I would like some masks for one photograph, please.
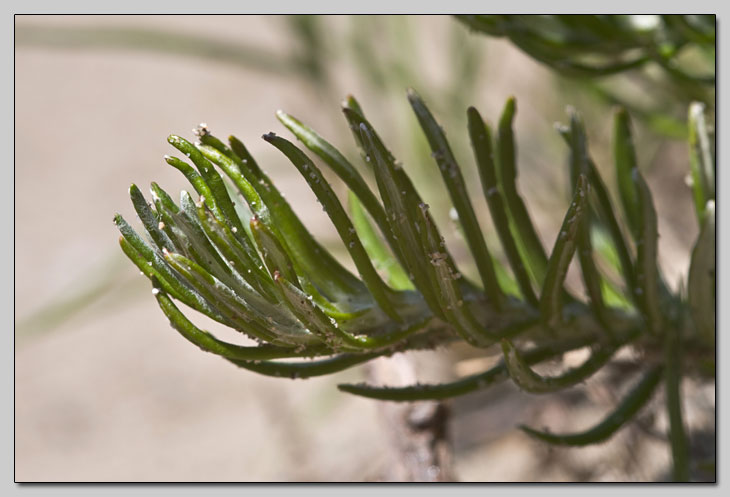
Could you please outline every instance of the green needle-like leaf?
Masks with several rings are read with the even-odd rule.
[[[202,197],[204,201],[220,221],[225,223],[225,218],[223,214],[220,210],[217,204],[210,188],[201,175],[196,172],[194,168],[179,158],[166,155],[164,158],[167,163],[180,171],[193,186],[198,194]]]
[[[230,176],[232,181],[246,188],[253,187],[263,203],[249,204],[253,212],[270,228],[281,234],[288,235],[278,237],[293,260],[304,271],[307,278],[311,281],[331,300],[342,300],[356,294],[361,295],[367,292],[365,285],[340,264],[335,258],[316,241],[296,215],[291,207],[267,176],[263,172],[241,142],[231,136],[231,148],[238,158],[238,162],[219,154],[216,163]]]
[[[231,289],[193,261],[179,254],[165,252],[165,260],[209,301],[215,302],[221,313],[234,324],[234,328],[248,335],[250,338],[275,344],[303,344],[316,342],[315,338],[295,322],[283,315],[280,309],[276,309],[273,305],[268,305],[261,299],[257,304],[255,308],[238,295]],[[283,323],[277,323],[280,319]]]
[[[185,338],[205,351],[230,359],[249,361],[256,361],[296,357],[300,357],[303,355],[292,348],[278,347],[268,345],[250,346],[242,346],[226,342],[218,339],[210,333],[200,329],[190,322],[165,293],[156,288],[155,296],[160,307],[168,318],[172,326]],[[329,351],[325,348],[320,348],[317,353],[324,355]],[[307,349],[308,353],[313,353],[313,347]]]
[[[443,316],[443,312],[437,299],[431,282],[433,271],[422,248],[416,228],[413,204],[416,200],[416,194],[411,183],[402,183],[402,176],[396,174],[396,165],[380,140],[366,123],[362,117],[345,108],[345,115],[352,126],[358,126],[357,137],[374,167],[379,190],[384,203],[391,231],[394,235],[398,233],[397,239],[401,253],[405,256],[409,276],[418,290],[422,293],[431,310],[438,316]]]
[[[355,312],[342,311],[336,304],[327,300],[307,278],[298,278],[299,273],[293,260],[289,257],[282,244],[271,228],[263,223],[258,217],[254,216],[250,223],[252,232],[259,249],[263,255],[271,278],[274,278],[277,273],[287,279],[289,283],[304,291],[311,300],[321,308],[330,318],[343,319],[352,319],[364,311],[361,309]]]
[[[538,300],[533,290],[530,278],[509,227],[509,221],[505,209],[503,196],[498,187],[496,172],[494,164],[490,131],[475,108],[471,106],[468,111],[469,132],[484,192],[493,222],[514,275],[523,297],[528,303],[537,306]]]
[[[160,227],[159,221],[155,214],[150,208],[137,186],[132,184],[129,190],[130,196],[135,210],[151,238],[160,250],[164,247],[170,250],[174,250],[173,243],[164,231]]]
[[[486,388],[508,379],[509,375],[504,361],[500,361],[497,365],[482,373],[468,376],[452,382],[440,384],[421,384],[403,387],[381,387],[364,384],[341,384],[337,386],[339,390],[356,395],[379,400],[404,401],[440,400],[462,395]],[[523,359],[527,365],[531,365],[561,355],[566,352],[587,346],[595,342],[595,337],[580,337],[562,340],[557,340],[549,344],[528,351],[523,354]]]
[[[135,264],[142,274],[152,281],[154,278],[159,286],[166,292],[178,300],[185,302],[187,298],[177,290],[177,286],[178,282],[169,283],[162,275],[151,266],[123,236],[119,236],[119,243],[125,255]],[[207,311],[210,312],[212,318],[229,326],[231,323],[216,311],[211,308]],[[195,308],[193,304],[191,307]]]
[[[712,155],[711,148],[704,111],[705,105],[699,102],[695,102],[690,105],[689,114],[689,135],[690,163],[692,175],[692,186],[695,208],[699,221],[703,221],[705,207],[708,201],[715,199],[715,165]]]
[[[386,217],[385,211],[358,171],[339,151],[310,128],[295,118],[281,111],[277,111],[277,118],[310,150],[323,160],[360,200],[387,240],[392,249],[397,250],[397,244],[393,238]]]
[[[543,321],[549,329],[554,330],[562,323],[563,293],[563,285],[572,258],[576,249],[578,231],[586,211],[587,198],[589,191],[589,187],[586,176],[581,174],[577,180],[575,191],[571,205],[567,212],[549,260],[540,299],[540,310]]]
[[[591,231],[595,213],[591,205],[587,204],[583,219],[578,228],[577,237],[577,249],[584,285],[590,301],[591,307],[598,320],[606,329],[610,330],[608,313],[603,298],[602,290],[603,282],[593,258],[593,249],[591,239]],[[572,111],[570,129],[570,168],[574,194],[577,186],[577,179],[580,174],[588,174],[589,170],[587,146],[587,141],[583,125],[577,113]]]
[[[353,226],[366,251],[368,256],[373,262],[376,268],[385,274],[389,285],[396,290],[413,290],[414,287],[407,274],[395,258],[390,253],[387,248],[371,225],[363,208],[356,194],[352,191],[348,191],[349,208]],[[390,227],[386,230],[390,233]]]
[[[245,169],[241,167],[245,163],[246,159],[241,159],[233,151],[231,156],[227,156],[219,150],[208,145],[203,145],[198,148],[204,156],[223,170],[236,187],[247,203],[251,212],[263,217],[269,214],[256,189],[242,171]],[[205,141],[209,143],[210,139]]]
[[[209,160],[205,158],[198,148],[186,140],[176,135],[169,135],[168,142],[192,160],[205,182],[214,200],[212,210],[219,218],[224,223],[228,222],[243,233],[244,228],[237,214],[233,203],[228,195],[223,179]]]
[[[623,208],[627,221],[632,233],[637,239],[639,228],[639,211],[640,213],[638,194],[633,179],[634,172],[638,169],[629,116],[625,109],[619,107],[614,114],[614,132],[613,143],[615,164],[618,187]]]
[[[714,344],[715,340],[716,320],[716,272],[716,257],[715,248],[716,244],[715,223],[715,203],[711,200],[704,209],[704,219],[701,225],[701,230],[692,252],[688,280],[688,297],[690,309],[696,332],[706,344]]]
[[[514,346],[509,340],[503,339],[501,343],[507,369],[511,378],[519,388],[525,391],[536,394],[551,393],[571,387],[586,380],[607,363],[616,351],[615,347],[594,347],[590,358],[581,365],[557,376],[545,377],[534,372],[528,365]]]
[[[689,445],[682,415],[682,404],[681,389],[683,365],[682,342],[682,337],[679,329],[672,328],[667,331],[665,341],[665,385],[666,405],[669,421],[669,439],[672,452],[674,481],[689,482],[690,478]]]
[[[179,276],[175,274],[165,260],[154,250],[142,240],[121,215],[117,214],[114,218],[114,222],[127,243],[140,255],[157,274],[155,276],[165,281],[169,288],[165,290],[189,306],[219,321],[223,319],[220,314],[202,295],[192,288]],[[149,273],[143,270],[141,271],[149,277]]]
[[[511,227],[522,250],[525,255],[525,260],[536,284],[540,287],[544,281],[548,257],[531,220],[525,205],[516,188],[517,170],[515,145],[512,124],[516,110],[516,102],[512,96],[507,102],[499,122],[497,142],[497,154],[499,169],[498,177],[511,222]]]
[[[266,265],[272,275],[277,271],[294,285],[301,289],[298,277],[293,263],[274,233],[255,216],[251,220],[251,230],[258,245]]]
[[[263,361],[259,362],[251,361],[241,361],[231,360],[231,362],[242,368],[267,376],[280,377],[295,379],[305,379],[313,377],[326,375],[338,372],[366,362],[379,356],[378,352],[367,354],[343,354],[327,359],[294,363],[290,362],[283,362]]]
[[[493,305],[498,311],[504,305],[505,296],[498,284],[491,256],[485,242],[475,213],[472,207],[460,168],[453,154],[443,131],[421,98],[413,89],[409,89],[408,98],[421,127],[429,142],[432,152],[459,218],[468,245],[473,255],[486,293]]]
[[[270,133],[264,136],[265,140],[284,153],[300,172],[325,209],[352,258],[363,280],[374,299],[385,313],[397,321],[402,321],[393,304],[393,298],[394,292],[384,283],[375,269],[342,205],[336,195],[319,170],[308,157],[289,141]]]
[[[639,217],[637,245],[636,292],[642,305],[642,310],[647,320],[650,331],[656,334],[662,330],[662,321],[659,298],[658,249],[658,234],[656,213],[650,191],[643,178],[636,169],[633,176],[639,204]]]
[[[404,326],[393,332],[377,336],[353,335],[345,330],[345,326],[340,327],[337,320],[328,316],[311,300],[300,290],[290,283],[276,272],[273,279],[279,287],[285,302],[291,310],[310,331],[318,336],[330,348],[340,351],[357,351],[379,349],[390,347],[412,334],[422,329],[428,321],[430,317],[410,325]]]
[[[588,161],[589,171],[589,180],[597,202],[597,209],[607,227],[620,262],[624,278],[628,287],[629,293],[636,304],[638,300],[635,293],[636,283],[636,279],[635,268],[625,239],[613,209],[606,187],[602,180],[594,163],[590,160]]]
[[[579,433],[558,435],[540,431],[524,426],[519,427],[529,435],[553,445],[582,446],[599,443],[608,439],[630,420],[651,399],[652,395],[663,376],[663,366],[653,366],[644,376],[641,380],[624,399],[615,410],[602,421],[591,429]]]
[[[447,321],[454,326],[455,331],[468,342],[477,347],[490,345],[498,338],[494,334],[479,324],[464,301],[462,293],[457,281],[461,276],[450,262],[445,251],[444,239],[440,238],[428,210],[428,206],[424,205],[419,209],[416,219],[416,226],[420,226],[419,232],[420,240],[425,252],[430,259],[430,264],[434,271],[435,277],[433,281],[437,291],[437,297]]]
[[[194,255],[193,260],[213,274],[228,282],[233,281],[232,277],[233,271],[230,267],[228,262],[223,259],[207,237],[198,217],[198,208],[203,206],[203,202],[195,203],[192,198],[186,191],[181,191],[180,205],[181,213],[170,215],[175,222],[175,226],[181,228],[187,237]]]
[[[633,262],[619,224],[616,218],[608,192],[595,164],[590,157],[586,157],[587,173],[595,201],[593,207],[609,232],[613,243],[613,247],[618,257],[624,278],[627,283],[628,290],[634,301],[636,301],[634,292],[635,284],[635,278]],[[558,126],[558,131],[565,140],[569,147],[573,146],[572,132],[568,127]]]
[[[276,300],[276,294],[270,276],[261,267],[261,261],[256,252],[256,260],[252,260],[247,250],[239,243],[238,239],[228,227],[220,223],[211,212],[201,204],[198,208],[198,218],[207,236],[215,246],[228,261],[229,265],[235,270],[237,275],[244,280],[269,300]]]

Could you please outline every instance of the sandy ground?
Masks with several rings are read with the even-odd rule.
[[[325,135],[342,124],[336,110],[342,94],[328,96],[328,104],[311,100],[311,92],[296,78],[277,77],[220,63],[131,51],[58,50],[20,45],[16,47],[15,208],[16,334],[15,367],[15,481],[375,481],[383,471],[386,441],[374,402],[338,393],[336,383],[362,379],[361,369],[309,381],[279,381],[239,370],[219,358],[201,352],[170,330],[150,294],[149,284],[127,263],[118,249],[112,215],[116,212],[135,219],[126,189],[135,182],[145,191],[153,179],[171,193],[188,187],[179,173],[164,165],[162,155],[171,151],[164,138],[172,132],[191,138],[190,128],[205,120],[215,132],[237,134],[305,214],[305,220],[317,237],[332,237],[333,231],[299,178],[258,137],[269,129],[284,131],[273,115],[279,107],[304,117]],[[514,429],[515,423],[530,419],[553,421],[565,418],[564,403],[534,400],[506,387],[453,402],[457,474],[470,481],[567,480],[578,478],[620,479],[627,473],[570,473],[564,466],[545,464],[551,457]],[[167,28],[238,42],[254,42],[278,51],[276,18],[183,17],[51,18],[18,17],[16,23],[39,26],[114,25]],[[545,71],[512,50],[513,72],[494,71],[493,83],[500,91],[479,98],[491,117],[509,93],[521,97],[522,128],[539,114],[526,97]],[[36,320],[39,311],[88,286],[108,281],[107,292],[84,296],[87,306],[66,320],[61,312]],[[654,441],[652,463],[629,475],[637,479],[660,478],[666,462],[666,445]],[[444,34],[449,19],[431,18],[418,21],[437,39]],[[682,253],[688,245],[667,229],[668,252]],[[560,217],[535,213],[542,230],[554,230]],[[609,463],[605,451],[571,458]],[[602,412],[599,407],[586,411],[584,426]],[[714,389],[702,396],[714,407]],[[618,455],[628,442],[618,440]]]

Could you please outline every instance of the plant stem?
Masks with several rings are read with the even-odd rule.
[[[441,482],[456,481],[452,464],[453,459],[447,429],[449,413],[444,402],[430,401],[406,403],[379,402],[379,409],[391,442],[387,472],[382,477],[387,481],[412,482]],[[387,361],[377,360],[368,365],[368,375],[371,381],[382,383],[414,383],[416,378],[415,367],[408,357],[398,354]]]
[[[679,482],[690,482],[690,472],[688,442],[682,417],[681,400],[681,352],[680,348],[681,344],[679,337],[680,330],[671,326],[667,331],[666,342],[666,364],[665,373],[667,410],[669,418],[669,438],[672,452],[673,464],[673,480]]]

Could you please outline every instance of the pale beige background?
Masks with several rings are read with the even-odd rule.
[[[203,120],[221,137],[233,133],[242,138],[319,238],[334,239],[329,221],[290,166],[258,137],[269,130],[286,134],[273,115],[280,107],[302,118],[348,151],[352,150],[339,110],[339,102],[349,90],[360,96],[372,120],[387,131],[395,126],[388,113],[406,109],[404,90],[396,96],[372,94],[347,60],[336,59],[335,77],[340,93],[315,98],[302,79],[276,76],[223,63],[129,50],[56,49],[19,44],[16,48],[15,197],[16,344],[15,359],[15,475],[18,481],[357,481],[378,479],[384,468],[385,435],[379,427],[375,402],[337,393],[336,383],[362,379],[361,369],[307,381],[274,380],[239,370],[219,358],[201,352],[170,329],[151,296],[149,285],[119,252],[112,216],[118,211],[131,221],[135,218],[126,190],[133,181],[146,193],[151,180],[172,193],[188,187],[180,174],[165,164],[161,157],[172,150],[164,138],[172,132],[191,138],[190,129]],[[506,96],[517,95],[519,106],[517,133],[524,147],[522,185],[546,243],[553,243],[565,199],[553,200],[556,183],[530,172],[564,167],[565,153],[551,127],[564,103],[544,101],[546,71],[502,41],[484,41],[483,83],[473,100],[493,123]],[[457,473],[465,480],[560,480],[577,478],[560,466],[546,466],[541,450],[512,428],[516,423],[553,409],[556,421],[567,417],[559,402],[535,401],[506,387],[489,395],[472,395],[454,402]],[[266,17],[19,17],[16,26],[115,26],[159,28],[260,45],[283,54],[288,48],[281,19]],[[669,200],[658,194],[664,259],[670,260],[666,270],[674,280],[685,271],[688,242],[694,235],[691,219],[671,203],[689,202],[689,195],[681,186],[681,171],[669,177],[648,176],[653,187],[670,188]],[[422,80],[409,83],[420,89],[443,87],[444,45],[454,21],[443,16],[412,20],[423,45]],[[48,307],[105,280],[108,290],[66,319],[47,311]],[[656,441],[654,457],[631,478],[650,479],[660,474],[666,462],[665,445]],[[607,464],[603,453],[589,450],[567,456],[576,464]],[[350,19],[326,19],[331,42],[348,29]],[[667,144],[652,160],[684,153],[680,145]],[[527,135],[552,144],[537,154]],[[611,128],[608,116],[595,127],[604,135]],[[603,411],[600,406],[584,415],[586,425]],[[463,120],[457,130],[446,129],[450,137],[464,134]],[[621,478],[621,473],[607,472],[605,479]],[[462,156],[473,169],[469,149]],[[429,178],[419,177],[417,184],[428,184]]]

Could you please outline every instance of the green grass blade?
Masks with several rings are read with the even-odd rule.
[[[412,290],[415,288],[403,268],[391,254],[370,223],[359,199],[353,191],[348,191],[349,208],[353,226],[366,251],[368,256],[373,262],[376,268],[385,274],[389,285],[396,290]],[[390,232],[389,226],[386,231]]]
[[[540,310],[543,321],[548,328],[554,330],[562,323],[563,293],[563,285],[572,258],[576,249],[578,229],[587,210],[587,198],[589,191],[589,185],[585,175],[580,175],[577,180],[575,192],[571,205],[566,214],[547,266],[543,287],[540,297]]]
[[[495,272],[492,259],[486,244],[475,213],[471,204],[460,168],[453,154],[443,131],[421,98],[413,89],[408,89],[408,98],[431,148],[433,156],[436,162],[459,218],[467,243],[476,263],[483,285],[485,292],[496,309],[501,309],[505,300],[505,296],[498,283]]]
[[[496,172],[493,157],[490,131],[478,112],[474,107],[470,107],[468,111],[469,132],[483,189],[493,222],[523,298],[532,305],[537,306],[538,300],[533,290],[530,278],[509,227],[509,221],[505,209],[503,196],[498,187]]]
[[[497,140],[498,178],[510,218],[512,231],[516,234],[516,239],[525,256],[525,260],[536,284],[541,287],[544,280],[548,259],[544,248],[535,229],[525,205],[516,188],[517,171],[516,158],[516,151],[512,126],[516,109],[515,98],[508,99],[499,122]]]
[[[507,370],[514,383],[522,390],[536,394],[551,393],[571,387],[586,380],[607,363],[616,351],[615,347],[594,347],[591,356],[581,365],[557,376],[545,377],[535,373],[525,361],[519,352],[509,340],[503,339],[501,343]]]
[[[524,426],[519,427],[531,436],[553,445],[582,446],[599,443],[608,439],[630,420],[651,399],[652,395],[663,376],[663,366],[653,366],[644,376],[641,380],[624,399],[615,410],[594,427],[583,432],[571,434],[554,434],[540,431]]]
[[[692,252],[688,280],[688,297],[690,310],[696,332],[706,344],[715,344],[716,316],[716,261],[715,206],[714,201],[709,201],[704,210],[704,218],[701,230]]]
[[[297,168],[319,200],[330,218],[353,260],[364,282],[374,299],[384,312],[397,321],[402,321],[392,302],[393,298],[393,292],[383,281],[375,269],[342,205],[336,195],[319,170],[308,157],[289,141],[269,133],[263,137],[268,142],[284,153]]]

